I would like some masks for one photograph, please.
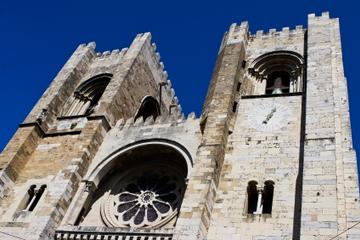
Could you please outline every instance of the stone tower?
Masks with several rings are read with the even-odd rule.
[[[360,239],[360,227],[359,194],[356,157],[352,142],[346,81],[343,70],[339,25],[338,19],[331,19],[327,12],[319,16],[309,15],[307,29],[301,26],[291,29],[249,32],[247,22],[232,25],[223,38],[201,116],[197,119],[193,113],[185,118],[149,33],[139,34],[127,49],[96,53],[94,43],[79,46],[18,129],[0,156],[0,239],[58,239],[195,240],[242,239],[246,240],[319,239]]]

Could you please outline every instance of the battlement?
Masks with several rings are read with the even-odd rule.
[[[252,34],[249,30],[249,25],[247,21],[244,21],[239,24],[235,23],[231,24],[228,31],[224,35],[221,45],[220,50],[226,45],[231,44],[238,43],[242,41],[246,42],[251,41],[255,39],[274,38],[285,38],[299,34],[304,34],[305,28],[301,25],[297,25],[293,30],[289,27],[284,27],[280,30],[275,29],[277,28],[272,28],[267,31],[261,30],[257,30],[255,34]]]
[[[176,115],[181,115],[182,109],[178,99],[172,86],[172,82],[168,78],[168,74],[162,61],[160,54],[157,50],[156,44],[151,41],[151,33],[147,32],[138,34],[136,36],[128,48],[116,49],[112,50],[112,51],[96,52],[96,44],[93,42],[86,44],[81,44],[78,49],[85,49],[91,53],[92,57],[91,70],[88,75],[84,79],[88,78],[95,74],[102,73],[106,68],[108,72],[114,72],[119,67],[124,66],[131,68],[139,61],[146,61],[153,75],[153,77],[159,92],[161,87],[162,96],[162,100],[168,108],[171,108],[172,113]],[[128,64],[124,63],[128,62]]]
[[[97,52],[96,54],[96,58],[104,58],[111,57],[109,58],[122,57],[127,52],[128,48],[124,48],[120,49],[115,49],[111,51]]]
[[[293,35],[302,34],[303,34],[305,30],[303,26],[302,25],[298,25],[294,28],[296,29],[291,29],[288,27],[284,27],[280,30],[279,31],[275,28],[272,28],[267,31],[261,30],[257,30],[255,34],[253,34],[249,33],[249,39],[251,40],[255,38],[264,38],[283,37],[288,37]]]
[[[190,112],[192,113],[189,113],[187,117],[186,117],[182,114],[178,116],[174,115],[170,116],[171,117],[161,116],[157,117],[155,121],[154,120],[152,116],[150,116],[145,120],[140,117],[135,122],[134,118],[130,118],[125,121],[124,119],[120,119],[116,124],[115,128],[114,128],[116,131],[130,128],[134,127],[137,128],[145,126],[156,125],[166,125],[175,126],[185,124],[186,122],[198,120],[194,112]]]
[[[317,17],[315,13],[308,14],[308,19],[330,19],[330,15],[328,11],[324,11],[326,12],[322,12],[321,15],[318,16]]]
[[[235,23],[231,24],[228,31],[224,34],[221,45],[219,51],[220,52],[223,48],[226,45],[238,43],[243,42],[247,43],[249,32],[248,33],[249,27],[249,25],[247,21],[244,21],[239,24]]]
[[[162,87],[165,92],[167,92],[171,99],[172,104],[177,110],[180,115],[182,114],[182,109],[177,96],[176,95],[174,88],[172,87],[172,83],[170,79],[168,77],[168,73],[165,69],[164,63],[161,60],[161,56],[159,52],[157,51],[157,47],[155,43],[152,42],[149,48],[151,59],[152,57],[155,64],[156,69],[160,72],[160,79],[159,83]],[[149,34],[151,38],[151,33],[146,33],[144,34]]]
[[[321,15],[318,16],[314,13],[309,14],[308,17],[308,23],[311,24],[315,24],[324,22],[333,21],[337,21],[340,19],[336,18],[331,18],[329,12],[322,12]]]

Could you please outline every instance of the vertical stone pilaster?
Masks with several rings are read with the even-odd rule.
[[[355,153],[352,149],[350,123],[348,109],[346,80],[343,74],[340,37],[338,19],[330,19],[328,13],[324,13],[319,18],[312,14],[308,18],[308,56],[307,79],[306,121],[305,136],[303,189],[301,227],[301,238],[308,239],[329,239],[352,225],[354,211],[358,214],[358,190]],[[339,240],[351,235],[341,234]]]
[[[233,115],[232,108],[235,98],[235,91],[237,83],[237,74],[245,55],[245,48],[247,37],[247,24],[243,24],[239,26],[232,25],[229,32],[231,36],[226,38],[218,57],[202,115],[203,135],[201,143],[197,153],[193,172],[188,185],[175,231],[174,239],[184,240],[197,239],[205,239],[207,234],[211,219],[211,214],[215,199],[221,170],[224,159],[226,146],[229,132],[229,125]],[[232,35],[236,35],[236,40],[231,38]],[[241,34],[234,34],[235,30]]]

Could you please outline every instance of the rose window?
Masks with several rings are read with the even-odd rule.
[[[115,227],[159,227],[165,224],[175,217],[181,202],[181,198],[184,187],[184,180],[174,171],[170,169],[164,170],[151,170],[141,171],[140,174],[131,174],[121,178],[116,183],[106,199],[102,207],[103,218],[106,224]]]

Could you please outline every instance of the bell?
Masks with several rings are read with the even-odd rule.
[[[282,89],[287,88],[287,87],[282,84],[282,79],[281,77],[277,77],[274,82],[272,94],[281,94],[283,93]]]

